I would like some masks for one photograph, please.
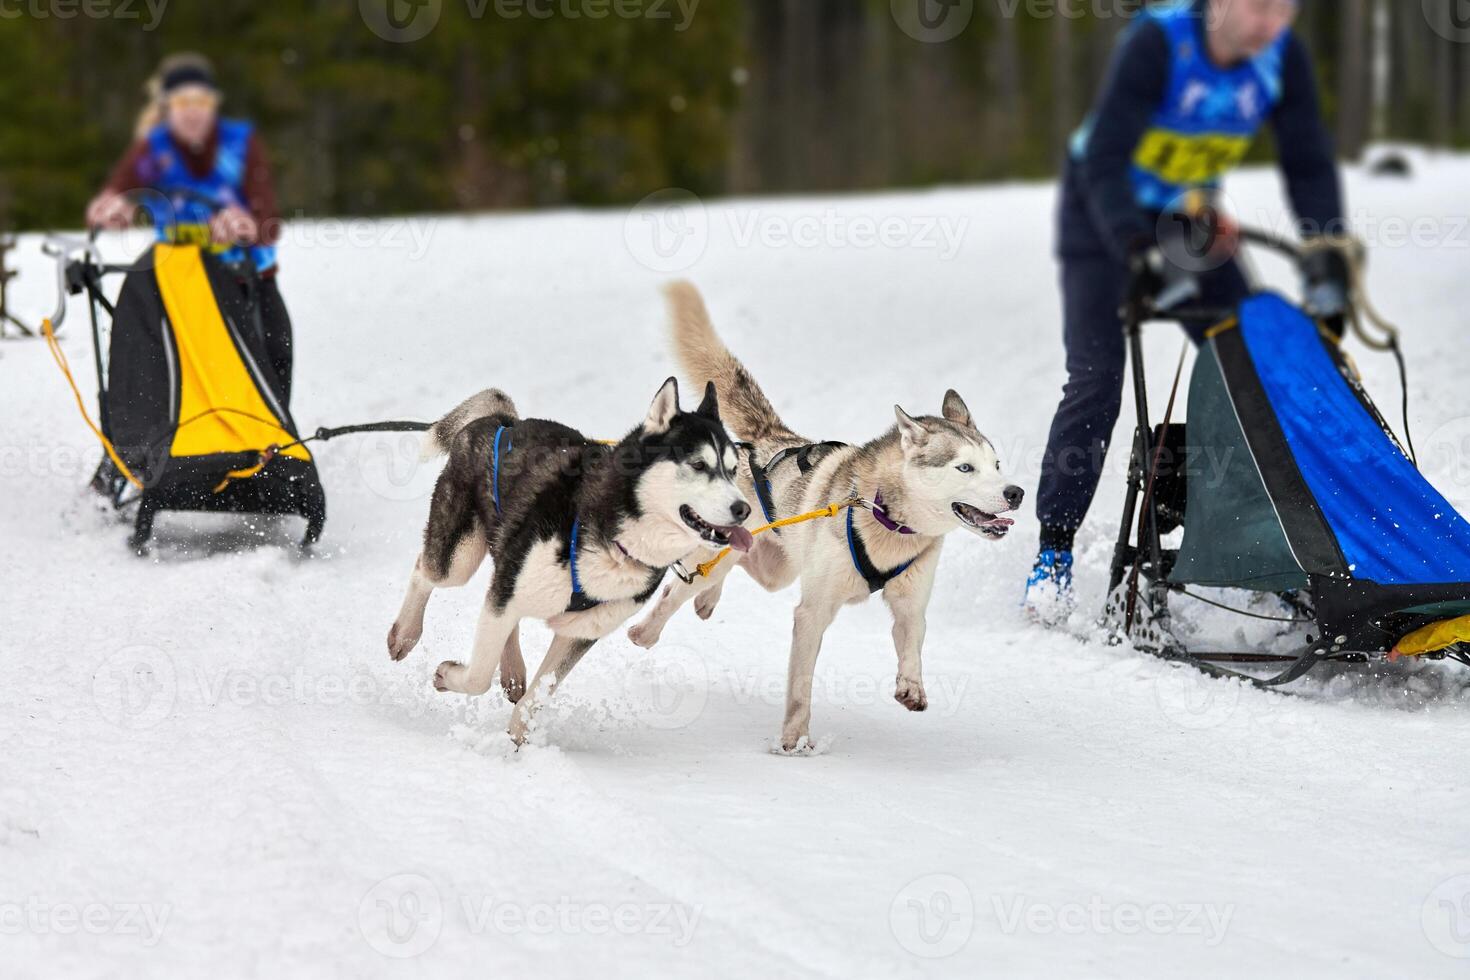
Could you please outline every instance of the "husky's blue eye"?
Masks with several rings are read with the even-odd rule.
[[[974,468],[971,464],[963,463],[956,467],[959,472],[968,474],[974,472]]]

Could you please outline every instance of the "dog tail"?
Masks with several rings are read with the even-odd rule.
[[[716,388],[721,418],[739,439],[754,443],[797,437],[780,418],[762,390],[743,365],[727,348],[716,333],[700,293],[690,282],[680,280],[665,288],[670,315],[671,340],[676,357],[687,378],[699,388],[711,380]]]
[[[468,398],[431,426],[421,451],[421,458],[425,460],[447,453],[455,436],[469,424],[479,419],[497,415],[513,419],[518,418],[517,411],[510,397],[498,389],[487,389]]]

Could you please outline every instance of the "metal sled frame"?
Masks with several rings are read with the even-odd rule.
[[[1136,649],[1168,660],[1188,664],[1214,676],[1240,679],[1259,687],[1278,687],[1299,679],[1323,662],[1366,663],[1382,652],[1350,650],[1348,636],[1315,636],[1305,645],[1285,655],[1252,651],[1202,651],[1188,649],[1170,630],[1170,595],[1185,589],[1169,579],[1179,552],[1162,546],[1160,497],[1150,492],[1156,483],[1155,463],[1158,446],[1149,408],[1142,339],[1143,324],[1153,322],[1218,324],[1236,315],[1234,310],[1199,306],[1178,306],[1166,312],[1130,303],[1123,310],[1123,324],[1138,423],[1133,440],[1120,529],[1112,560],[1108,597],[1102,620],[1116,639],[1128,638]],[[1299,252],[1290,242],[1259,232],[1242,230],[1243,239],[1298,259]],[[1223,665],[1286,665],[1278,674],[1263,679]],[[1293,602],[1299,612],[1316,621],[1309,606]]]
[[[105,455],[90,485],[110,501],[117,511],[135,503],[137,507],[130,545],[136,553],[143,554],[151,537],[155,515],[162,510],[300,515],[308,523],[300,545],[305,550],[319,539],[325,524],[325,496],[319,480],[313,471],[289,496],[262,494],[247,481],[237,481],[218,491],[211,480],[209,485],[190,483],[146,487],[129,496],[127,481]],[[51,236],[42,249],[57,260],[58,302],[50,322],[58,329],[65,316],[67,295],[87,294],[101,430],[110,437],[108,372],[104,359],[99,307],[112,318],[116,307],[105,295],[103,281],[109,276],[133,272],[134,265],[104,263],[95,243],[95,232],[85,240]],[[254,284],[253,265],[248,271]]]

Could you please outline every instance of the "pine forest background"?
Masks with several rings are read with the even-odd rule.
[[[671,186],[706,195],[850,190],[1048,176],[1056,170],[1066,136],[1083,115],[1133,0],[699,0],[688,18],[675,0],[643,0],[640,9],[662,16],[567,16],[565,11],[609,10],[605,0],[329,0],[170,0],[151,30],[141,0],[130,5],[140,18],[75,16],[77,3],[121,4],[121,0],[0,0],[0,227],[77,226],[81,209],[132,136],[146,78],[166,52],[197,49],[214,59],[228,97],[225,112],[255,119],[270,148],[287,217],[619,204]],[[1464,0],[1307,0],[1298,29],[1316,55],[1326,108],[1343,158],[1355,158],[1369,140],[1394,139],[1448,147],[1470,145],[1470,25]],[[372,3],[441,4],[437,25],[421,40],[394,44],[369,30],[360,8]],[[918,40],[900,24],[902,7],[920,2],[968,19],[959,35],[942,43]],[[529,16],[520,4],[541,5],[544,17]]]

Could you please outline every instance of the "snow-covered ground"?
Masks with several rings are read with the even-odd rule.
[[[485,579],[434,598],[423,645],[403,664],[389,663],[383,641],[415,553],[436,465],[418,465],[416,436],[348,437],[317,450],[330,502],[326,539],[310,561],[292,555],[298,523],[162,515],[151,559],[130,556],[125,531],[82,489],[98,454],[42,344],[0,346],[0,745],[0,973],[12,977],[233,976],[1464,976],[1470,951],[1470,673],[1430,665],[1344,673],[1307,684],[1299,698],[1268,694],[1023,623],[1016,606],[1035,543],[1034,518],[999,545],[956,536],[943,557],[924,660],[930,710],[912,715],[891,700],[895,664],[880,603],[844,611],[826,639],[812,727],[825,752],[791,759],[769,752],[781,715],[792,592],[769,597],[737,575],[711,623],[681,613],[651,653],[618,636],[597,647],[558,693],[531,747],[505,751],[506,702],[434,694],[433,665],[466,652]],[[892,423],[892,403],[931,413],[954,385],[1030,490],[1062,378],[1049,184],[832,199],[708,202],[663,226],[620,211],[292,225],[281,262],[298,338],[296,416],[303,429],[390,417],[431,418],[488,384],[506,387],[524,410],[613,436],[635,423],[672,363],[662,344],[661,281],[684,274],[704,288],[719,325],[795,427],[814,438],[864,439]],[[1384,310],[1405,323],[1420,458],[1450,499],[1470,507],[1470,417],[1465,398],[1469,160],[1437,158],[1412,181],[1349,175],[1355,218],[1374,243],[1370,281]],[[1080,546],[1080,590],[1097,603],[1122,484],[1117,453]],[[28,317],[50,307],[51,271],[25,238],[14,302]],[[1281,221],[1277,178],[1262,171],[1231,185],[1246,222]],[[1166,390],[1181,340],[1165,328],[1148,338],[1155,384]],[[1385,408],[1398,402],[1391,360],[1354,348]],[[74,304],[63,345],[84,380],[90,369],[83,308]],[[535,625],[524,636],[533,665],[548,635]],[[1235,622],[1194,616],[1228,642]],[[118,258],[139,243],[108,241]]]

